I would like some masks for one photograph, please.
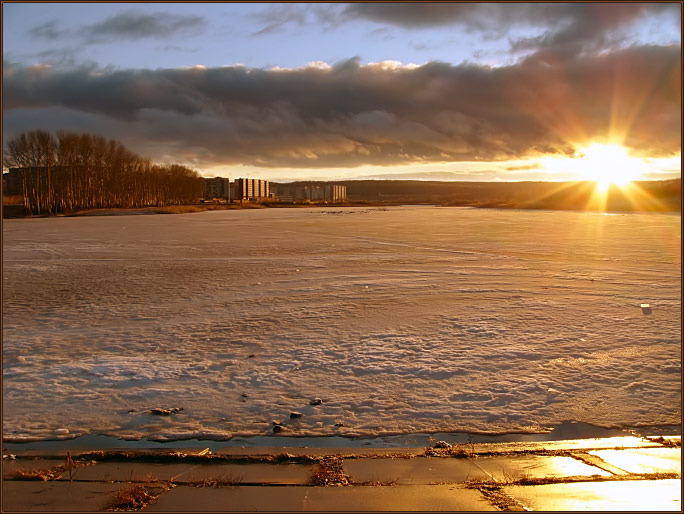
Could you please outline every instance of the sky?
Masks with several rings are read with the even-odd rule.
[[[681,177],[681,3],[194,3],[4,3],[3,8],[3,144],[19,133],[37,129],[95,133],[113,139],[154,162],[186,164],[207,176],[263,178],[276,181],[381,178],[496,181],[529,180],[576,180],[605,167],[618,167],[633,178],[656,180]]]

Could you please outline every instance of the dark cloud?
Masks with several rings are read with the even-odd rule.
[[[634,47],[599,55],[536,54],[512,66],[496,68],[435,62],[410,68],[387,64],[362,66],[356,57],[326,69],[265,70],[240,67],[145,70],[104,70],[93,67],[61,72],[47,66],[30,68],[4,63],[4,130],[8,136],[26,126],[20,121],[29,115],[38,129],[42,110],[63,113],[61,128],[69,129],[72,117],[82,123],[96,119],[107,137],[121,138],[135,150],[147,156],[176,155],[205,166],[237,163],[276,167],[330,167],[530,158],[543,154],[572,154],[575,145],[622,132],[626,144],[644,155],[665,156],[681,151],[681,46],[666,47]]]
[[[520,9],[526,9],[520,5],[511,7],[504,4],[493,4],[483,3],[477,4],[452,2],[379,3],[361,3],[349,4],[343,11],[343,15],[348,19],[363,19],[408,28],[421,28],[452,25],[456,23],[467,24],[478,29],[491,28],[498,25],[509,23],[504,14],[509,11],[520,13]]]
[[[362,2],[348,5],[342,13],[349,19],[364,19],[409,28],[421,28],[461,24],[484,30],[507,28],[514,24],[526,23],[530,25],[555,27],[563,31],[592,31],[597,28],[609,28],[623,25],[643,16],[665,12],[674,17],[676,21],[680,19],[681,11],[679,3],[672,2],[666,3],[649,2],[635,3],[600,2],[578,3],[549,2],[545,3],[470,3],[446,2],[370,3]]]
[[[425,2],[403,3],[361,3],[348,4],[343,13],[346,20],[367,20],[412,29],[458,25],[468,30],[482,31],[485,38],[503,37],[514,25],[540,29],[544,32],[540,36],[511,41],[514,51],[524,51],[553,48],[558,51],[576,52],[622,42],[613,32],[650,15],[666,14],[677,27],[681,24],[681,5],[677,3],[595,3],[486,3],[437,3]]]
[[[281,29],[286,25],[293,23],[301,26],[309,21],[308,10],[308,6],[304,5],[290,4],[280,4],[282,5],[271,6],[267,9],[254,15],[257,21],[264,26],[252,35],[257,36],[263,35],[275,32]]]
[[[203,29],[207,23],[203,16],[182,15],[160,12],[147,14],[134,11],[127,11],[108,18],[102,22],[84,27],[77,32],[90,43],[105,42],[120,39],[129,39],[133,40],[149,38],[160,39],[170,38],[182,34],[193,34]]]
[[[280,32],[293,25],[300,29],[306,25],[316,25],[325,30],[330,30],[344,21],[340,16],[343,5],[327,4],[310,4],[287,3],[283,4],[269,4],[265,9],[252,15],[256,23],[262,25],[261,29],[252,34],[252,36],[260,36]]]
[[[62,30],[58,29],[56,21],[51,21],[37,26],[29,30],[29,32],[32,36],[37,37],[49,39],[53,40],[58,39],[64,36],[66,32]]]
[[[599,51],[606,48],[623,46],[626,41],[616,32],[636,21],[652,15],[667,14],[675,24],[680,25],[681,15],[680,8],[674,4],[644,3],[576,3],[574,4],[562,4],[545,12],[552,16],[546,19],[542,16],[536,19],[543,24],[553,24],[545,33],[537,37],[517,40],[512,45],[514,51],[542,49],[568,53],[576,53],[582,51]]]
[[[50,21],[32,28],[29,32],[32,36],[53,40],[72,38],[80,39],[89,44],[110,42],[118,40],[161,39],[168,39],[180,35],[188,35],[197,33],[206,27],[207,23],[205,18],[201,16],[183,15],[162,12],[152,13],[143,13],[136,11],[126,11],[110,17],[99,23],[93,24],[70,30],[59,28],[56,21]]]

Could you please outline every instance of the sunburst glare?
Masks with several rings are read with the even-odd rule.
[[[617,145],[594,143],[588,147],[578,149],[575,157],[578,161],[577,173],[580,178],[597,182],[596,186],[599,191],[604,192],[613,184],[620,186],[624,186],[639,176],[643,164],[641,160],[630,156],[624,147]]]
[[[622,188],[635,180],[643,179],[645,175],[652,171],[654,166],[641,158],[630,155],[627,149],[621,145],[616,144],[593,143],[587,146],[577,148],[572,156],[563,158],[555,157],[547,157],[538,160],[545,170],[562,174],[569,177],[574,176],[576,180],[583,180],[595,182],[597,193],[606,193],[611,185],[616,185]]]

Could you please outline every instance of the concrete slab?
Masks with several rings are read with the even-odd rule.
[[[498,510],[487,501],[479,491],[464,488],[458,485],[412,486],[332,488],[312,488],[308,496],[303,510],[310,511],[340,511],[344,512],[357,511],[493,511]]]
[[[610,473],[594,466],[589,465],[571,457],[556,456],[524,455],[522,456],[489,456],[472,459],[474,465],[491,479],[501,482],[505,482],[526,477],[533,478],[579,476],[590,476],[594,475],[605,476],[610,476]]]
[[[504,491],[530,510],[548,511],[645,511],[681,511],[681,480],[642,481],[589,482],[532,486],[508,486],[503,488]]]
[[[68,482],[3,481],[2,488],[2,512],[25,512],[30,511],[49,512],[94,512],[102,509],[109,500],[114,492],[121,487],[121,484]]]
[[[78,469],[72,475],[79,480],[97,481],[156,480],[183,482],[209,480],[219,480],[232,482],[256,484],[287,484],[292,485],[305,484],[313,465],[289,464],[171,464],[112,462],[103,462],[96,465]],[[61,480],[68,480],[68,475],[63,475]]]
[[[440,483],[462,483],[469,479],[488,479],[489,477],[469,459],[437,458],[405,459],[367,459],[345,459],[343,465],[344,469],[351,477],[354,482],[359,483],[377,482],[382,483],[395,483],[399,485],[424,485]]]
[[[478,491],[466,489],[455,485],[439,485],[441,486],[335,487],[249,487],[205,488],[177,487],[161,496],[155,503],[146,507],[144,511],[172,512],[177,511],[210,512],[225,511],[417,511],[497,511]]]
[[[665,473],[670,472],[677,473],[681,473],[681,460],[682,452],[681,448],[651,448],[645,449],[605,450],[588,451],[589,454],[599,457],[606,462],[630,473]]]
[[[152,504],[145,507],[142,511],[165,512],[184,512],[253,511],[301,511],[309,488],[305,487],[272,486],[254,487],[245,486],[223,487],[206,487],[198,488],[186,486],[178,486],[162,495]]]

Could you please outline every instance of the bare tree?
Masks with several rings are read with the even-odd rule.
[[[8,167],[20,168],[24,204],[30,214],[53,214],[91,208],[136,207],[191,203],[202,194],[203,182],[198,172],[179,164],[156,165],[128,150],[121,143],[92,134],[58,131],[56,137],[49,132],[38,130],[16,135],[8,141],[5,156]]]

